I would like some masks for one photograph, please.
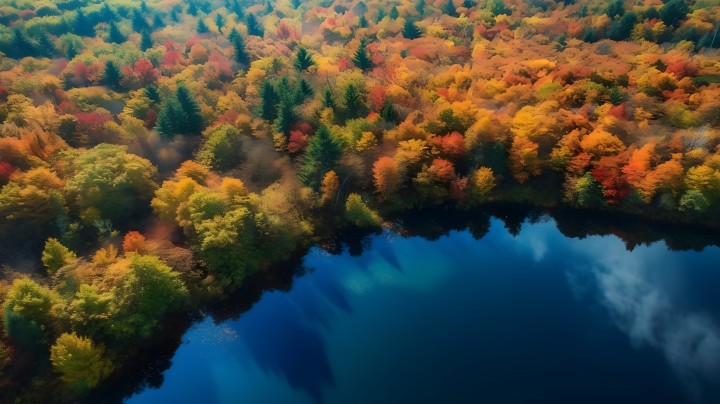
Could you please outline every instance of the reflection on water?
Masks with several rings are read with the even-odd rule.
[[[465,231],[439,232],[433,241],[417,237],[403,238],[390,231],[365,239],[362,254],[357,246],[336,256],[315,248],[303,260],[308,271],[295,279],[290,290],[266,292],[252,307],[237,318],[215,323],[209,318],[196,324],[185,334],[159,389],[149,388],[130,398],[129,403],[179,402],[328,403],[406,402],[421,403],[454,402],[719,402],[720,358],[720,301],[716,298],[720,277],[715,264],[720,258],[720,249],[711,246],[700,252],[673,252],[661,243],[632,245],[632,252],[617,236],[566,238],[569,228],[544,219],[532,223],[486,218],[487,222]]]

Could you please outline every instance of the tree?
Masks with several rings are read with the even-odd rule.
[[[134,336],[149,337],[154,329],[165,315],[178,310],[185,305],[189,296],[187,288],[180,278],[178,273],[174,271],[157,257],[151,256],[136,255],[131,258],[130,271],[114,291],[112,315],[111,332],[121,338]]]
[[[513,140],[512,146],[510,150],[509,162],[509,166],[514,178],[521,184],[525,182],[531,176],[539,175],[541,171],[540,161],[538,157],[538,145],[524,137],[516,136]]]
[[[8,290],[3,303],[3,322],[5,334],[16,342],[21,342],[22,333],[20,327],[15,328],[19,320],[43,332],[52,325],[52,321],[53,317],[52,312],[53,306],[59,302],[60,298],[55,292],[48,288],[40,285],[31,279],[26,277],[22,277],[14,280]]]
[[[241,148],[242,142],[238,129],[231,125],[226,124],[210,128],[204,135],[206,139],[204,144],[197,154],[197,161],[208,166],[221,171],[228,170],[239,164],[242,158]]]
[[[475,203],[480,203],[485,201],[495,187],[496,183],[495,177],[492,169],[487,167],[481,167],[472,174],[470,185],[470,195]]]
[[[60,243],[56,238],[49,238],[42,253],[42,262],[49,274],[53,274],[76,258],[75,253],[71,251]]]
[[[689,8],[685,0],[672,0],[662,5],[664,6],[660,8],[659,13],[661,20],[668,26],[673,26],[678,22],[685,19],[689,11]]]
[[[368,71],[374,67],[374,64],[367,51],[367,43],[365,38],[362,38],[358,48],[355,52],[353,56],[352,61],[354,65],[364,71]]]
[[[395,20],[396,19],[399,17],[399,12],[396,6],[393,6],[391,10],[389,15],[391,19]]]
[[[303,47],[299,47],[296,54],[293,64],[294,67],[297,71],[302,72],[306,70],[315,64],[307,50]]]
[[[145,30],[141,32],[141,38],[140,47],[143,52],[146,51],[154,46],[153,40],[151,34],[150,30]]]
[[[322,101],[323,108],[329,108],[333,110],[333,111],[337,110],[337,104],[335,103],[334,96],[332,92],[329,87],[326,87],[325,91],[323,92]]]
[[[393,103],[389,98],[386,98],[381,109],[380,114],[381,118],[386,122],[392,123],[396,123],[398,119],[398,112]]]
[[[140,233],[136,231],[130,231],[126,233],[123,239],[122,247],[125,254],[131,253],[132,252],[142,254],[146,253],[147,247],[146,240],[144,236]]]
[[[264,119],[268,121],[273,121],[277,116],[278,110],[278,106],[280,102],[280,98],[270,81],[266,80],[263,84],[260,95],[261,99],[260,112],[260,116]]]
[[[171,137],[177,134],[183,133],[184,128],[187,127],[186,118],[178,101],[174,98],[170,98],[164,102],[158,116],[157,125],[157,129],[160,134],[166,137]]]
[[[360,195],[355,193],[351,193],[346,200],[345,211],[345,218],[352,224],[358,227],[363,228],[378,227],[383,222],[379,215],[368,207],[363,201]]]
[[[209,30],[208,26],[206,24],[202,18],[199,18],[197,21],[197,26],[196,31],[201,34],[207,33]]]
[[[201,133],[204,127],[204,120],[200,112],[200,108],[197,102],[186,87],[180,84],[177,89],[175,95],[178,102],[185,117],[186,128],[183,132],[184,133],[196,135]]]
[[[122,77],[120,69],[115,62],[111,61],[107,61],[105,64],[104,74],[103,79],[104,83],[112,88],[117,88],[120,84]]]
[[[262,37],[264,36],[264,32],[262,28],[258,22],[254,14],[248,13],[246,17],[246,21],[245,21],[248,31],[248,35],[252,35]]]
[[[79,36],[94,36],[94,25],[81,9],[77,9],[74,25],[73,33]]]
[[[336,173],[332,169],[325,174],[321,183],[320,189],[321,193],[320,201],[321,205],[326,205],[332,201],[336,200],[339,190],[340,185],[339,178]]]
[[[250,59],[245,48],[245,43],[243,37],[233,29],[234,35],[231,34],[229,38],[231,41],[233,46],[235,61],[239,64],[246,67],[250,65]]]
[[[302,166],[299,175],[305,184],[315,189],[319,187],[321,181],[326,172],[334,168],[336,160],[340,157],[341,151],[340,146],[335,139],[331,136],[330,132],[326,126],[321,125],[316,132],[310,139],[305,153],[303,157]]]
[[[109,32],[108,37],[109,42],[115,43],[118,44],[124,43],[127,39],[125,35],[119,30],[117,26],[114,22],[110,22]]]
[[[364,98],[359,89],[356,85],[351,83],[346,87],[343,95],[344,105],[344,115],[345,119],[353,119],[363,117],[367,114],[367,110]]]
[[[216,14],[215,23],[218,28],[218,31],[222,32],[222,28],[224,27],[225,22],[223,17],[221,13],[218,13]]]
[[[425,15],[426,0],[419,0],[415,6],[415,8],[418,13],[421,17]]]
[[[569,181],[569,188],[566,192],[566,198],[575,206],[583,208],[597,208],[605,206],[606,204],[603,194],[603,190],[601,186],[593,177],[590,173],[585,173],[582,177]]]
[[[380,157],[373,165],[373,177],[376,191],[380,198],[380,199],[385,200],[396,194],[400,188],[402,180],[398,165],[396,161],[389,157]]]
[[[274,122],[274,128],[275,133],[281,133],[288,137],[290,133],[292,126],[296,119],[296,115],[293,103],[293,99],[289,95],[281,98],[280,102],[277,109],[277,116]]]
[[[127,153],[127,147],[107,144],[101,144],[91,149],[81,152],[70,162],[72,169],[65,188],[68,198],[73,201],[81,218],[90,223],[99,219],[108,219],[115,223],[122,223],[142,209],[146,208],[156,186],[155,178],[157,174],[157,170],[150,161],[133,154]]]
[[[442,8],[442,12],[447,15],[451,17],[457,17],[459,16],[457,12],[456,8],[453,2],[453,0],[448,0]]]
[[[617,15],[617,17],[621,17],[624,15],[625,11],[624,7],[623,0],[615,0],[608,5],[605,11],[606,15],[611,19],[614,19]]]
[[[422,36],[422,32],[417,26],[414,21],[410,19],[406,19],[403,29],[402,33],[404,38],[411,40],[416,39]]]
[[[88,338],[80,337],[73,333],[63,333],[51,348],[50,359],[54,369],[61,374],[61,379],[75,389],[81,391],[89,390],[97,385],[113,372],[113,364],[104,354],[104,348],[97,346]]]

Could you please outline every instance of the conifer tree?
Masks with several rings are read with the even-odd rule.
[[[458,17],[458,12],[457,14],[456,8],[453,2],[453,0],[447,0],[446,4],[442,7],[442,12],[452,17]]]
[[[108,41],[113,43],[120,44],[125,42],[127,38],[120,31],[117,26],[114,22],[110,22]]]
[[[387,122],[392,122],[392,123],[396,122],[398,118],[398,114],[397,110],[394,105],[390,99],[386,99],[383,104],[380,114],[383,120]]]
[[[302,161],[302,166],[299,175],[302,181],[307,185],[317,190],[325,173],[333,169],[337,160],[341,154],[341,148],[337,141],[332,137],[328,129],[325,125],[321,125],[315,134],[310,139]]]
[[[333,110],[334,111],[337,109],[337,105],[334,99],[333,93],[331,91],[329,87],[325,89],[325,90],[322,97],[322,104],[324,108],[329,108]]]
[[[363,97],[358,87],[353,84],[349,84],[346,88],[343,95],[344,107],[344,112],[345,119],[353,119],[365,116],[367,111]]]
[[[106,61],[105,66],[103,80],[105,84],[112,88],[116,88],[119,84],[122,77],[120,70],[116,63],[112,61]]]
[[[76,16],[74,24],[74,28],[73,32],[79,36],[94,36],[94,25],[81,9],[77,9]]]
[[[197,23],[197,27],[196,29],[198,33],[207,33],[209,30],[206,24],[203,20],[204,19],[200,18]]]
[[[165,137],[171,137],[182,132],[183,128],[187,126],[182,109],[178,101],[174,98],[170,98],[165,101],[158,116],[157,125],[157,129],[160,134]]]
[[[410,19],[406,19],[402,33],[404,38],[409,39],[416,39],[422,36],[422,32],[420,30],[416,25],[415,22]]]
[[[194,134],[199,134],[202,132],[204,124],[199,105],[190,93],[188,89],[181,84],[177,89],[175,95],[181,107],[183,113],[185,117],[186,125],[185,130],[181,133]]]
[[[252,35],[256,36],[263,37],[264,33],[257,20],[254,14],[250,13],[246,15],[246,24],[248,31],[248,35]]]
[[[395,20],[396,19],[399,17],[399,12],[396,6],[393,6],[389,15],[391,19]]]
[[[261,91],[260,98],[261,96],[260,114],[262,118],[268,121],[272,121],[276,118],[278,110],[278,105],[280,101],[279,96],[270,82],[266,80],[263,84]]]
[[[281,99],[277,109],[277,116],[274,123],[274,133],[282,133],[286,136],[289,136],[292,125],[295,120],[295,114],[293,102],[294,101],[291,96],[286,96]]]
[[[297,71],[302,72],[306,70],[310,67],[314,65],[314,61],[312,59],[308,51],[303,47],[299,47],[296,54],[293,64],[294,67]]]
[[[355,52],[353,56],[352,61],[357,67],[364,71],[370,70],[374,65],[372,61],[367,52],[367,43],[365,39],[366,38],[362,38],[358,48]]]
[[[153,47],[154,45],[150,30],[146,30],[141,32],[141,38],[140,47],[142,51],[145,51]]]

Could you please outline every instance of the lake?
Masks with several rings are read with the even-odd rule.
[[[628,249],[629,243],[613,235],[570,238],[562,234],[554,220],[545,217],[507,231],[507,223],[490,217],[481,239],[474,238],[470,230],[451,231],[432,240],[400,236],[388,230],[364,239],[362,250],[332,255],[320,248],[312,248],[303,261],[304,272],[296,275],[289,290],[269,290],[238,317],[217,322],[210,316],[188,328],[159,388],[148,387],[126,400],[131,404],[167,402],[239,403],[475,403],[484,402],[609,403],[703,403],[720,402],[720,248],[711,246],[699,251],[672,251],[661,241]]]

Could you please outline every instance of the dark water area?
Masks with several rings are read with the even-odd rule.
[[[315,247],[304,257],[300,268],[277,275],[274,288],[253,290],[252,299],[226,311],[218,310],[190,326],[156,381],[127,398],[127,403],[186,402],[221,403],[475,403],[479,402],[616,403],[720,403],[720,248],[702,241],[701,233],[599,221],[592,226],[555,211],[551,217],[544,214],[507,212],[454,224],[453,218],[405,222],[398,228],[322,249]]]

